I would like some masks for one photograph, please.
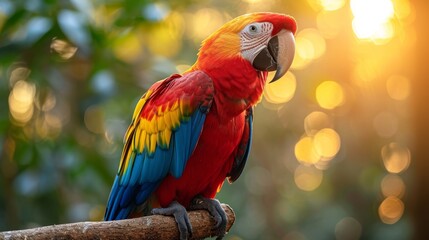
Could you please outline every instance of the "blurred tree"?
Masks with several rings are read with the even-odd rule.
[[[414,172],[415,174],[415,187],[413,190],[413,195],[410,200],[410,204],[413,214],[413,219],[415,226],[415,233],[412,239],[429,239],[429,233],[427,230],[427,224],[429,221],[429,193],[428,189],[429,183],[429,179],[427,173],[429,166],[428,160],[429,158],[429,153],[427,150],[429,139],[429,129],[427,125],[429,121],[429,113],[427,105],[427,89],[429,89],[429,83],[428,78],[429,74],[429,70],[426,63],[429,55],[429,48],[426,46],[429,41],[429,36],[427,31],[418,31],[418,39],[416,49],[416,70],[413,88],[413,114],[415,138],[414,150],[415,164]],[[414,1],[417,10],[416,14],[417,18],[417,29],[424,29],[429,21],[429,17],[427,13],[429,10],[429,3],[426,1]]]
[[[120,140],[127,125],[127,117],[122,118],[121,114],[132,111],[133,103],[143,90],[134,88],[135,83],[151,64],[142,60],[134,62],[139,67],[129,67],[117,52],[125,51],[114,47],[124,44],[120,42],[130,29],[154,25],[160,19],[150,19],[143,12],[154,4],[148,1],[108,1],[99,3],[83,1],[15,1],[1,0],[0,5],[0,55],[1,93],[2,102],[0,124],[1,138],[1,196],[0,223],[0,229],[13,229],[34,225],[42,225],[86,219],[90,210],[102,211],[103,200],[107,197],[109,187],[119,153]],[[98,219],[101,213],[94,213]]]

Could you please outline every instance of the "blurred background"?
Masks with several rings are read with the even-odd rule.
[[[232,185],[226,184],[218,197],[220,201],[230,204],[237,214],[237,221],[225,239],[428,239],[426,227],[429,217],[428,143],[426,93],[429,70],[427,64],[428,20],[429,4],[424,1],[396,0],[309,0],[305,1],[221,0],[186,0],[182,1],[116,0],[0,0],[0,231],[71,222],[101,219],[119,161],[123,136],[137,101],[151,84],[172,74],[186,70],[194,62],[201,41],[225,22],[241,14],[258,11],[271,11],[291,14],[298,22],[295,59],[290,71],[280,80],[266,87],[264,98],[255,111],[253,146],[249,161],[240,179]]]

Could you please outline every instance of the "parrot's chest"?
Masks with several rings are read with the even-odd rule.
[[[227,175],[231,170],[234,159],[234,153],[242,137],[245,123],[245,113],[241,114],[227,121],[219,121],[218,117],[214,112],[210,112],[207,116],[201,136],[193,153],[187,163],[183,174],[180,178],[176,178],[169,176],[163,181],[157,191],[157,196],[161,205],[168,205],[172,200],[176,200],[187,206],[192,199],[197,195],[202,195],[206,197],[214,197]]]
[[[208,115],[201,135],[194,153],[190,160],[190,164],[195,165],[197,168],[202,170],[207,169],[217,169],[219,170],[225,167],[225,164],[229,164],[229,159],[238,145],[242,137],[245,123],[245,116],[244,113],[237,116],[228,121],[220,121],[216,116]]]

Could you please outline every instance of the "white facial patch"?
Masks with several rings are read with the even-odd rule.
[[[273,27],[272,23],[268,22],[258,22],[252,23],[247,25],[240,33],[241,47],[241,51],[242,57],[246,59],[252,63],[254,59],[261,50],[267,46],[269,40],[270,40]]]

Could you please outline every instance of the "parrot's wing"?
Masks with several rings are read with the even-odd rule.
[[[234,158],[234,162],[231,170],[227,177],[228,181],[232,183],[238,179],[242,172],[248,158],[251,146],[253,130],[253,108],[249,108],[246,112],[245,121],[245,125],[242,137],[237,149],[236,150]]]
[[[176,74],[162,81],[155,83],[139,101],[134,112],[132,121],[125,135],[125,143],[120,162],[119,169],[110,194],[105,215],[105,220],[125,219],[139,206],[144,203],[168,173],[177,178],[181,176],[188,160],[195,148],[202,130],[206,115],[210,108],[214,92],[213,83],[209,76],[201,71],[195,71],[181,76]]]

